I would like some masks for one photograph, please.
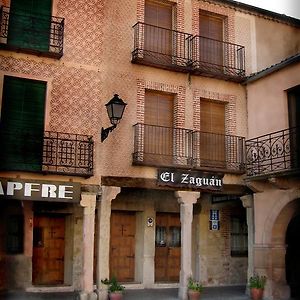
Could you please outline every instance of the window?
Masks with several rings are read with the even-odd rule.
[[[232,217],[231,220],[231,256],[247,256],[248,254],[248,232],[247,228],[246,219],[241,217]]]
[[[23,253],[23,241],[24,227],[24,223],[23,216],[19,215],[8,216],[10,217],[7,220],[7,231],[6,246],[6,250],[7,254],[18,254]]]
[[[44,52],[49,50],[49,44],[51,21],[52,0],[12,0],[10,8],[9,26],[8,37],[8,44],[21,48],[33,49]]]
[[[2,170],[19,170],[36,171],[41,170],[43,141],[44,123],[45,98],[46,92],[46,82],[7,76],[5,76],[4,81],[1,112],[0,127],[0,139],[1,143],[0,152],[1,165],[0,166]]]

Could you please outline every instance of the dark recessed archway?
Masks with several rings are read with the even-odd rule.
[[[298,299],[300,298],[300,254],[299,256],[300,250],[300,240],[299,236],[300,230],[300,215],[296,215],[298,216],[293,217],[288,226],[286,236],[286,243],[287,247],[286,252],[286,278],[287,282],[291,289],[291,297]]]

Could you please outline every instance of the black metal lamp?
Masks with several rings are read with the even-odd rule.
[[[105,129],[102,126],[101,135],[101,142],[102,142],[108,137],[109,133],[115,129],[122,118],[125,108],[127,104],[126,104],[116,93],[113,98],[106,104],[105,104],[110,121],[112,125],[112,126],[109,127]]]

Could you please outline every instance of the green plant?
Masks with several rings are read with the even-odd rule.
[[[203,286],[200,284],[201,283],[195,280],[191,277],[188,280],[188,289],[191,290],[200,292],[203,291]]]
[[[106,285],[108,285],[108,290],[110,293],[117,292],[124,292],[122,291],[126,288],[124,286],[120,285],[115,277],[111,277],[113,278],[109,280],[107,278],[103,280],[101,280],[102,283]]]
[[[261,276],[256,274],[252,276],[251,275],[249,282],[249,287],[252,288],[264,289],[266,283],[267,277],[265,276]]]

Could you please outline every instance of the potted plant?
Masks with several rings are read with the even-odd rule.
[[[188,298],[191,300],[198,300],[200,299],[200,295],[203,290],[203,286],[199,282],[195,280],[191,277],[188,280]]]
[[[251,276],[249,281],[249,285],[251,297],[252,300],[261,300],[263,297],[264,288],[267,280],[266,276],[261,276],[256,274],[252,276]]]
[[[108,285],[108,289],[109,297],[110,300],[121,300],[123,297],[123,292],[125,288],[124,286],[120,285],[115,277],[111,277],[113,278],[109,280],[108,279],[102,280],[101,281],[103,284]]]

